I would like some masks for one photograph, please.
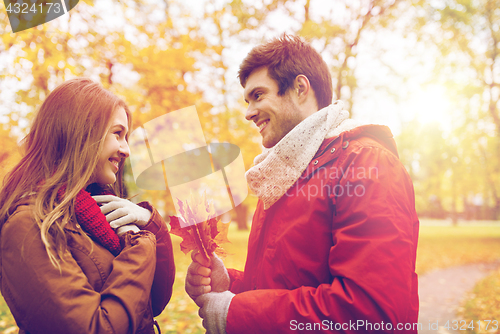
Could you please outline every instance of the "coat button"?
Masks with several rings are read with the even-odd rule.
[[[349,141],[345,141],[342,147],[344,149],[346,149],[348,147],[349,143]]]
[[[330,152],[333,153],[335,152],[335,148],[332,148]]]
[[[76,224],[76,228],[79,229],[80,227],[80,225],[78,224]]]
[[[316,165],[320,162],[317,160],[316,160],[314,161],[314,165]]]

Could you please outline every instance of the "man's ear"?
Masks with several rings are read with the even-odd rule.
[[[294,87],[299,101],[304,101],[306,100],[308,96],[312,91],[309,80],[308,79],[305,75],[300,74],[295,78],[294,83]]]

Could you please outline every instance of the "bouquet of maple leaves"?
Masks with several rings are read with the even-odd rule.
[[[190,200],[183,201],[177,198],[180,216],[182,217],[170,216],[171,233],[175,235],[180,236],[183,240],[180,245],[182,251],[186,254],[193,250],[197,249],[202,256],[207,260],[214,252],[219,256],[225,256],[226,253],[219,245],[230,241],[227,238],[229,223],[223,223],[217,218],[213,203],[206,200],[206,194],[204,193],[200,200],[191,194]],[[182,219],[188,226],[182,228],[179,219]]]

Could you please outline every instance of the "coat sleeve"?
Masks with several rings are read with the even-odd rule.
[[[236,269],[229,268],[227,269],[230,279],[230,286],[229,290],[234,293],[238,293],[243,291],[243,282],[244,272]]]
[[[339,178],[331,179],[330,199],[335,208],[332,220],[332,244],[328,256],[331,282],[314,286],[303,286],[292,290],[272,289],[247,291],[236,295],[230,305],[227,318],[227,333],[245,333],[268,332],[276,333],[301,332],[363,333],[372,331],[417,333],[416,326],[418,311],[417,281],[415,271],[416,248],[418,235],[418,220],[415,213],[413,187],[405,168],[393,154],[383,149],[362,147],[338,159],[345,172],[348,167],[355,168],[355,173],[346,173]],[[404,325],[411,322],[412,329],[405,330]]]
[[[29,333],[88,333],[130,333],[134,332],[148,307],[155,269],[156,257],[155,250],[156,244],[154,235],[147,231],[124,234],[124,246],[121,253],[113,259],[113,268],[100,292],[94,290],[68,249],[64,252],[60,270],[51,264],[40,237],[40,230],[34,222],[28,209],[15,213],[3,226],[1,236],[2,293],[19,325]]]
[[[172,292],[175,275],[175,266],[171,238],[166,224],[158,211],[147,202],[141,202],[138,205],[151,211],[152,213],[149,223],[143,228],[155,234],[156,240],[156,256],[157,256],[155,273],[151,293],[153,312],[153,316],[158,316],[164,309],[172,296]]]

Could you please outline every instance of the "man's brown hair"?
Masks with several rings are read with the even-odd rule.
[[[261,67],[267,67],[269,76],[277,82],[279,88],[278,95],[283,96],[289,88],[293,87],[293,82],[298,75],[305,75],[309,80],[314,91],[319,110],[325,107],[332,103],[333,89],[331,76],[326,64],[319,53],[308,43],[299,37],[291,35],[284,34],[278,38],[275,38],[266,43],[254,47],[240,65],[238,76],[241,84],[244,88],[247,80],[253,71]]]

